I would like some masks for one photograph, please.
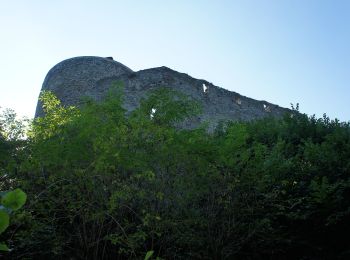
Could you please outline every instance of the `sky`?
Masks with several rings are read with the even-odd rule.
[[[126,1],[110,0],[52,0],[48,1],[36,0],[27,1],[11,0],[0,0],[0,107],[5,108],[12,108],[21,116],[33,117],[38,96],[45,76],[52,67],[62,60],[77,56],[110,56],[135,71],[154,67],[165,66],[196,78],[203,79],[224,88],[258,100],[264,100],[290,109],[291,104],[299,103],[301,112],[320,117],[325,113],[330,117],[346,121],[350,121],[350,1],[346,0],[226,0],[209,1],[203,0],[130,0]]]

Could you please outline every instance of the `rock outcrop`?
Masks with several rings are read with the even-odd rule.
[[[150,90],[161,87],[168,87],[184,93],[202,104],[203,110],[202,114],[186,123],[187,127],[195,127],[202,122],[209,122],[209,126],[212,130],[221,120],[242,120],[246,121],[263,118],[269,116],[279,117],[291,110],[263,101],[258,101],[227,90],[214,85],[212,83],[199,79],[195,79],[186,74],[177,72],[166,67],[161,67],[143,70],[135,72],[129,68],[118,62],[114,61],[112,57],[102,58],[103,57],[83,56],[65,60],[59,63],[49,71],[43,83],[42,90],[50,90],[60,99],[63,105],[78,105],[83,96],[88,96],[96,100],[102,100],[113,82],[121,80],[124,84],[124,106],[127,111],[131,111],[137,107],[141,98],[145,97]],[[35,117],[42,116],[43,113],[40,102],[38,102]]]

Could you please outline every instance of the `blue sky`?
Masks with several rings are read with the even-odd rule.
[[[33,117],[37,99],[44,78],[49,69],[62,60],[76,56],[110,56],[134,70],[144,69],[163,65],[198,78],[205,79],[219,86],[259,100],[264,100],[289,108],[291,103],[300,103],[301,112],[320,116],[325,113],[331,117],[346,121],[350,121],[350,0],[258,0],[226,1],[184,0],[110,1],[68,0],[32,1],[0,0],[0,106],[13,108],[21,115]]]

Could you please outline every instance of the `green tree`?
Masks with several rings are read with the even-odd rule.
[[[120,84],[113,87],[103,103],[85,99],[81,107],[63,107],[52,93],[44,92],[41,98],[44,105],[45,116],[34,121],[31,125],[26,139],[8,139],[4,133],[0,139],[0,151],[9,159],[1,160],[1,168],[10,186],[15,185],[24,189],[29,197],[25,212],[11,215],[12,228],[6,229],[16,249],[8,255],[15,258],[135,259],[154,258],[175,259],[296,259],[307,258],[346,259],[348,250],[347,236],[350,231],[350,204],[348,197],[350,190],[350,125],[325,117],[319,119],[301,114],[297,111],[282,118],[269,118],[248,122],[225,122],[211,135],[203,125],[195,130],[181,127],[200,110],[200,106],[189,98],[166,88],[154,91],[141,101],[140,107],[127,115],[122,105],[122,88]]]

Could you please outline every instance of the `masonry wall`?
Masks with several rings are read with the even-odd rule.
[[[187,127],[195,127],[202,122],[208,122],[211,130],[222,120],[252,120],[270,116],[279,117],[291,111],[265,101],[258,101],[227,90],[214,85],[204,80],[199,79],[195,79],[186,74],[177,72],[166,67],[162,67],[143,70],[135,72],[124,65],[109,58],[85,56],[86,57],[77,57],[60,62],[49,71],[43,83],[42,90],[49,90],[55,93],[64,105],[78,105],[83,96],[89,96],[96,100],[102,100],[110,87],[113,81],[123,81],[125,90],[124,97],[124,106],[129,112],[137,107],[141,98],[146,96],[148,91],[160,87],[168,87],[180,91],[198,101],[202,104],[203,110],[202,114],[186,123]],[[42,116],[43,112],[39,101],[38,103],[35,116]]]

